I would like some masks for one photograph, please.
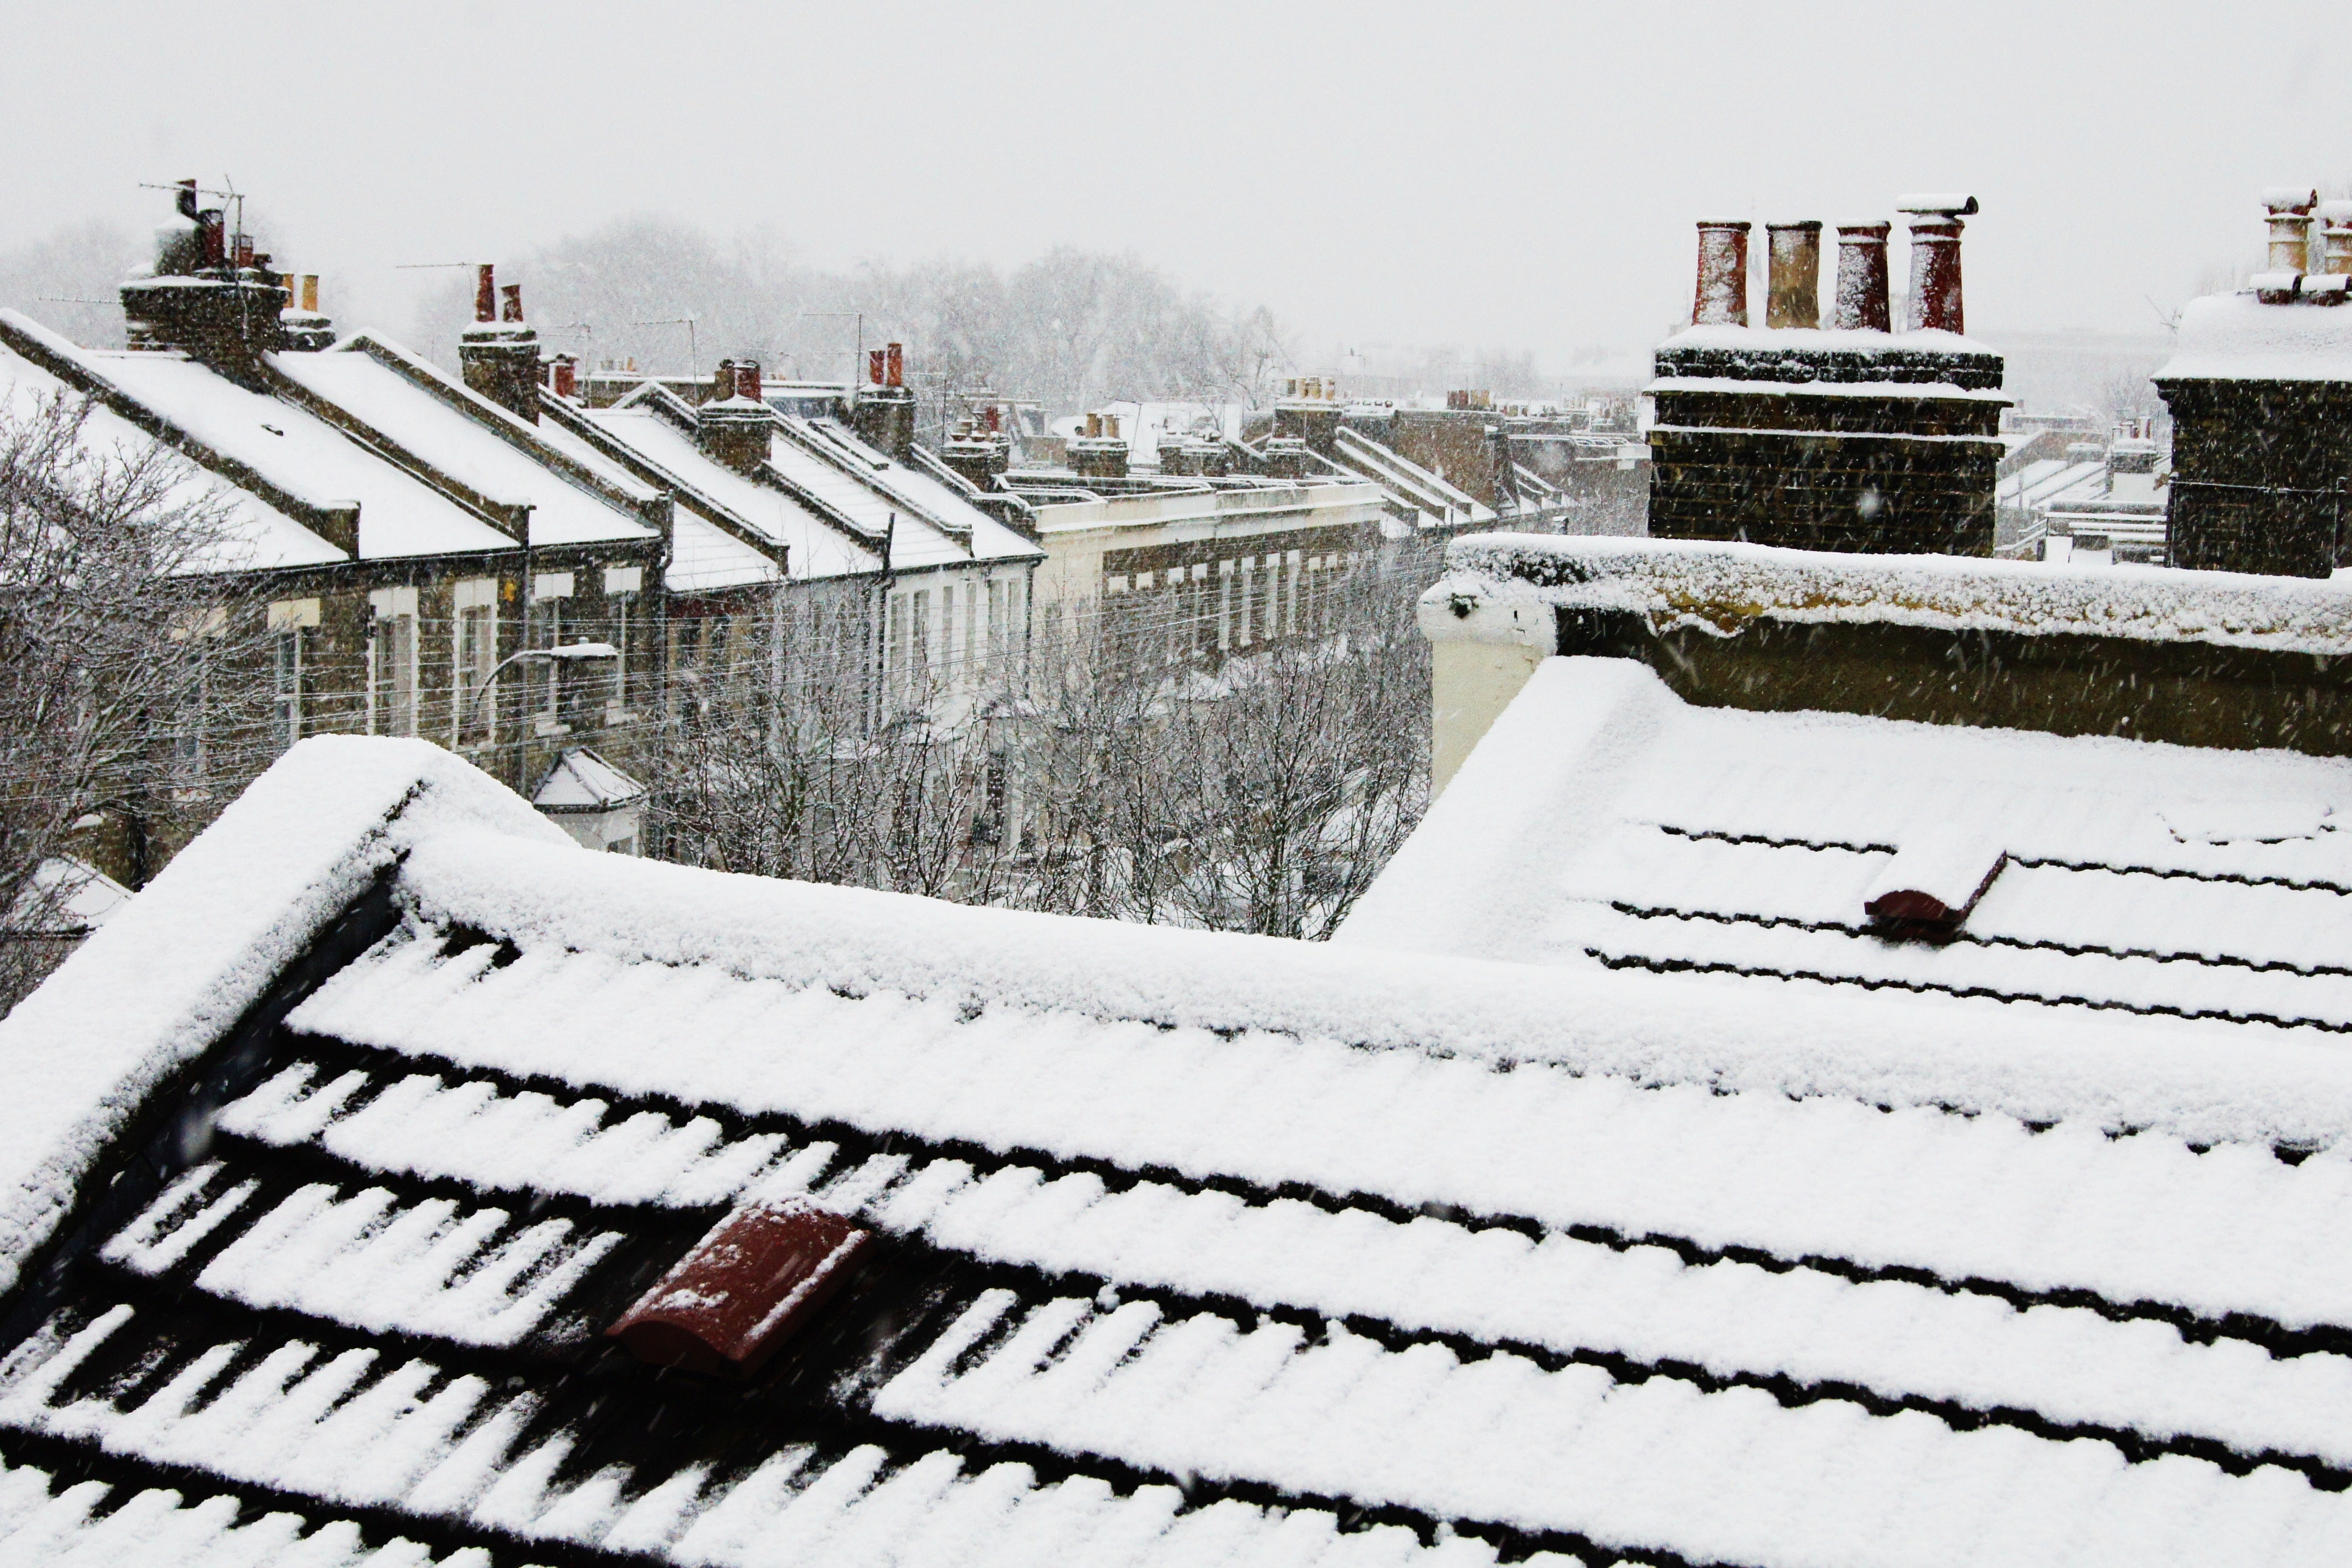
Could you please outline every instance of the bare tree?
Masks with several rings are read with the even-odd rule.
[[[695,863],[1057,912],[1318,939],[1329,934],[1416,822],[1427,797],[1428,658],[1410,613],[1421,576],[1375,557],[1318,592],[1297,637],[1238,657],[1221,657],[1181,605],[1048,616],[1034,633],[1027,668],[880,679],[874,645],[845,599],[827,613],[806,603],[767,618],[722,661],[698,660],[682,679],[656,794],[667,854]]]
[[[0,408],[0,1008],[11,1006],[54,959],[54,944],[5,938],[54,929],[57,902],[73,885],[36,875],[100,819],[128,838],[131,860],[147,839],[184,832],[219,790],[239,786],[266,759],[266,665],[262,616],[216,574],[236,564],[236,539],[220,505],[175,454],[140,440],[111,448],[91,437],[89,404],[63,392]]]

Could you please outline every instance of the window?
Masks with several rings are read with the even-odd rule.
[[[530,613],[535,624],[531,647],[551,649],[562,645],[566,603],[573,592],[573,573],[538,574],[533,580]],[[543,732],[561,727],[564,659],[547,658],[536,661],[544,670],[540,686],[539,722]]]
[[[632,612],[642,590],[643,568],[636,566],[604,568],[604,578],[605,594],[614,604],[613,645],[618,652],[612,678],[612,703],[615,708],[625,711],[630,702],[630,642]]]
[[[272,640],[272,733],[276,749],[282,752],[302,736],[308,632],[320,624],[319,599],[276,601],[268,606],[268,626]]]
[[[374,617],[369,647],[371,732],[406,736],[417,733],[417,590],[413,587],[375,590],[371,595]]]
[[[494,742],[497,724],[496,696],[489,679],[498,664],[496,615],[498,582],[495,578],[462,581],[454,585],[453,601],[456,620],[453,667],[452,735],[455,745],[487,745]]]
[[[282,752],[301,737],[302,629],[296,627],[277,632],[272,638],[273,680],[273,739],[276,749]]]

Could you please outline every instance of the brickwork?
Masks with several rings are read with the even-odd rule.
[[[2187,567],[2325,578],[2347,560],[2344,524],[2346,490],[2352,489],[2352,382],[2201,379],[2158,381],[2174,420],[2174,478],[2168,509],[2172,563]]]
[[[1654,458],[1647,529],[1654,537],[1730,541],[1817,550],[1989,555],[1994,542],[2000,399],[1981,395],[2000,385],[2001,361],[1987,353],[1775,352],[1763,346],[1741,350],[1661,350],[1660,374],[1685,382],[1655,388],[1656,424],[1648,437]]]

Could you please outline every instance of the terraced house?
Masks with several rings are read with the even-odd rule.
[[[854,656],[845,670],[877,725],[908,703],[952,723],[997,682],[1017,681],[1027,641],[1027,574],[1042,552],[831,419],[783,418],[754,398],[719,398],[697,410],[653,386],[625,408],[590,410],[541,353],[519,296],[482,268],[475,323],[464,333],[458,377],[372,333],[343,336],[264,266],[234,265],[215,212],[193,212],[186,228],[164,231],[155,272],[123,286],[130,349],[84,350],[16,312],[0,310],[0,376],[13,407],[58,394],[91,401],[86,437],[100,452],[166,447],[193,465],[198,487],[226,510],[236,545],[226,573],[261,598],[271,635],[275,701],[268,725],[202,729],[213,790],[224,800],[295,739],[322,731],[421,737],[451,748],[541,804],[585,845],[629,853],[644,849],[646,799],[682,674],[721,663],[787,598],[832,587]],[[124,880],[141,881],[179,847],[129,813],[96,834],[92,856]],[[946,688],[919,677],[953,652],[957,679]]]

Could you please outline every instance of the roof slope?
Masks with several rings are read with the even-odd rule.
[[[94,1193],[60,1234],[87,1241],[14,1297],[0,1383],[0,1457],[53,1471],[101,1463],[124,1492],[184,1480],[508,1563],[1486,1563],[1529,1552],[1726,1564],[2340,1562],[2352,1522],[2352,1158],[2272,1152],[2352,1132],[2352,1070],[2336,1052],[2073,1015],[2012,1028],[1896,996],[1767,1011],[1696,979],[1490,963],[1090,922],[691,870],[572,848],[429,747],[305,741],[0,1029],[0,1064],[62,1061],[77,1018],[99,1050],[73,1066],[83,1096],[121,1105],[212,1029],[218,1113],[159,1130],[134,1163],[72,1136],[41,1170]],[[852,1283],[759,1381],[730,1385],[635,1364],[599,1334],[732,1205],[810,1197],[880,1237]],[[290,947],[309,979],[230,1026]],[[83,1124],[56,1117],[2,1143],[13,1160]],[[265,835],[293,801],[322,802],[280,849]],[[160,952],[173,969],[144,993],[121,978]],[[19,1258],[44,1233],[16,1214]]]
[[[2352,1029],[2352,761],[2219,751],[2093,737],[2071,738],[1812,713],[1774,714],[1687,707],[1645,666],[1623,659],[1546,659],[1341,930],[1340,942],[1547,963],[1704,971],[1728,977],[1762,1001],[1848,986],[1901,988],[1965,1002],[1990,1022],[2056,1010],[2119,1012],[2327,1041]],[[1958,826],[1985,846],[1980,873],[2007,858],[1954,941],[1943,945],[1882,940],[1864,913],[1865,893],[1903,847]]]

